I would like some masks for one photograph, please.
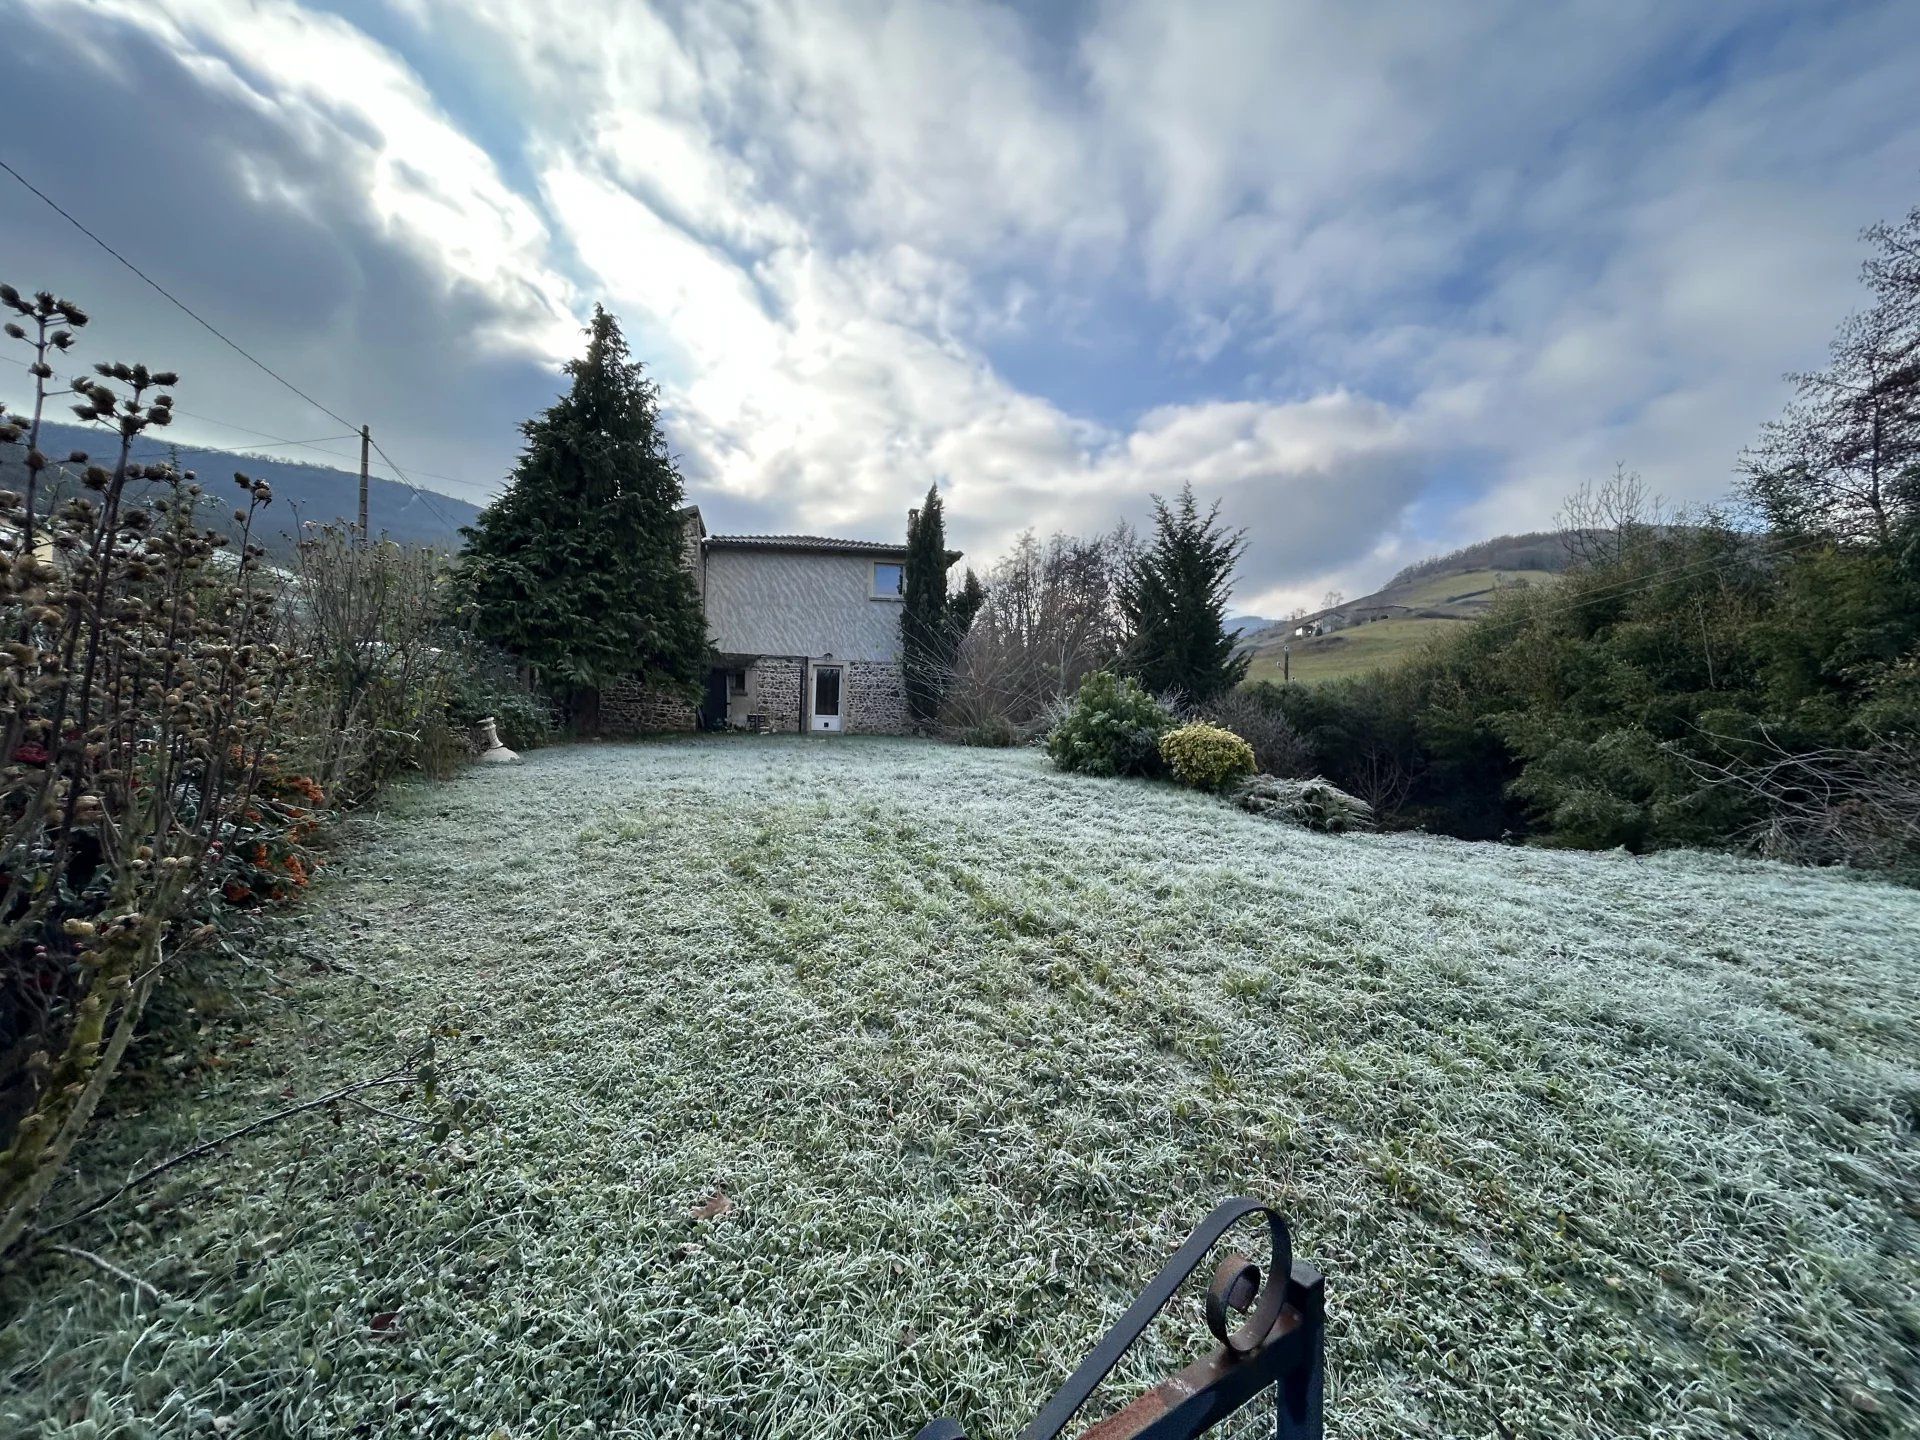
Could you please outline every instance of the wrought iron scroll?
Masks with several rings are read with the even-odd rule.
[[[1322,1278],[1311,1266],[1293,1261],[1289,1230],[1282,1216],[1258,1201],[1241,1196],[1218,1205],[1022,1431],[1019,1440],[1055,1440],[1183,1284],[1235,1224],[1253,1215],[1266,1219],[1269,1253],[1264,1271],[1248,1256],[1229,1252],[1216,1269],[1203,1306],[1205,1322],[1218,1345],[1212,1352],[1155,1386],[1121,1410],[1081,1434],[1084,1440],[1184,1440],[1210,1429],[1271,1389],[1274,1395],[1276,1440],[1320,1440],[1324,1375],[1324,1292]],[[943,1418],[921,1428],[914,1440],[968,1440],[962,1425]],[[1231,1323],[1236,1313],[1246,1317],[1237,1327]]]

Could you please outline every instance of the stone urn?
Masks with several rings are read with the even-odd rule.
[[[474,740],[480,751],[478,758],[479,762],[496,764],[515,763],[520,759],[518,754],[504,745],[498,736],[496,718],[489,716],[478,721],[473,728]]]

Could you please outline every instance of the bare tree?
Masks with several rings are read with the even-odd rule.
[[[1720,755],[1713,758],[1669,747],[1707,791],[1731,792],[1758,815],[1738,837],[1762,855],[1798,863],[1909,870],[1920,863],[1920,744],[1905,737],[1874,736],[1865,747],[1792,750],[1762,725],[1750,740],[1714,735]]]
[[[1585,481],[1563,502],[1555,517],[1563,546],[1574,563],[1591,566],[1616,563],[1663,525],[1664,504],[1638,473],[1618,464],[1613,474],[1601,482]]]
[[[1034,726],[1057,698],[1074,693],[1085,676],[1115,662],[1125,642],[1125,631],[1118,590],[1138,545],[1132,530],[1124,525],[1089,539],[1057,534],[1043,542],[1027,531],[1009,554],[987,574],[987,596],[961,648],[943,720],[949,727],[964,729],[992,724],[1018,730]]]
[[[1879,250],[1862,268],[1875,299],[1867,310],[1844,321],[1830,346],[1829,364],[1821,371],[1791,376],[1797,397],[1780,419],[1766,426],[1758,443],[1742,456],[1745,498],[1778,530],[1884,544],[1891,538],[1897,516],[1920,501],[1920,363],[1920,207],[1898,224],[1872,227],[1864,236]]]

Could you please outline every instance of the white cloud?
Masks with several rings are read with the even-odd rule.
[[[1306,560],[1317,542],[1358,545],[1380,514],[1319,504],[1314,494],[1352,464],[1380,474],[1411,453],[1404,425],[1388,408],[1338,391],[1297,403],[1224,402],[1156,409],[1122,432],[1081,419],[1009,385],[915,298],[941,291],[935,263],[906,246],[835,260],[807,247],[781,247],[748,270],[692,239],[609,179],[574,164],[547,172],[543,190],[574,245],[646,351],[667,354],[675,431],[710,489],[761,505],[778,502],[810,528],[853,527],[872,534],[895,533],[923,487],[937,480],[947,488],[957,533],[971,546],[992,554],[1026,526],[1095,527],[1143,510],[1148,491],[1169,491],[1189,479],[1208,493],[1232,493],[1236,512],[1292,511],[1290,555]]]
[[[1829,53],[1788,66],[1765,48],[1723,90],[1613,111],[1648,59],[1729,41],[1732,19],[1708,30],[1658,8],[1597,7],[1571,24],[1512,12],[1469,22],[1418,6],[1385,25],[1347,14],[1214,4],[1110,4],[1076,43],[1051,56],[1009,12],[920,4],[889,8],[765,6],[605,35],[586,139],[568,164],[621,183],[651,206],[607,256],[594,209],[553,208],[604,284],[633,299],[690,367],[669,392],[708,484],[763,504],[781,499],[802,524],[892,526],[917,489],[936,477],[952,488],[951,513],[989,550],[1025,524],[1097,525],[1186,480],[1227,499],[1258,533],[1248,588],[1302,595],[1364,558],[1547,520],[1565,489],[1624,458],[1661,471],[1685,495],[1718,493],[1739,444],[1775,403],[1783,354],[1832,323],[1852,270],[1849,234],[1795,203],[1808,193],[1855,194],[1887,166],[1870,155],[1849,175],[1772,164],[1752,147],[1767,112],[1798,107],[1810,131],[1834,70],[1864,53],[1860,36],[1815,34]],[[1209,364],[1239,341],[1268,366],[1254,397],[1190,402],[1137,415],[1079,416],[1010,384],[985,358],[998,334],[1093,298],[1120,306],[1159,296],[1180,312],[1148,354]],[[1433,455],[1450,450],[1484,466],[1483,499],[1402,532]],[[672,221],[717,243],[670,264]],[[494,21],[528,35],[535,11],[506,5]],[[640,50],[672,86],[627,80]],[[1365,398],[1372,385],[1404,397],[1393,405]],[[1464,276],[1470,299],[1436,299]]]
[[[1238,501],[1250,515],[1283,498],[1286,476],[1325,481],[1343,464],[1407,451],[1387,411],[1330,388],[1319,401],[1165,406],[1128,425],[1077,415],[1011,384],[987,361],[981,345],[1025,325],[1059,269],[1096,248],[1110,267],[1127,253],[1120,196],[1097,124],[1042,79],[1035,47],[1008,14],[934,5],[865,9],[761,10],[751,22],[565,17],[552,26],[532,7],[495,2],[483,12],[541,107],[562,87],[574,115],[543,143],[542,195],[555,226],[665,380],[676,441],[705,490],[809,527],[893,533],[925,484],[946,485],[956,530],[974,550],[992,553],[1026,525],[1100,526],[1144,510],[1146,493],[1183,482],[1280,487]],[[1291,553],[1303,557],[1331,531],[1344,552],[1364,543],[1340,515],[1302,502]],[[1015,255],[1031,261],[1029,272],[993,282]]]
[[[590,299],[604,296],[665,385],[674,440],[706,500],[771,525],[890,534],[928,482],[945,484],[960,538],[983,557],[1027,525],[1089,527],[1143,514],[1145,494],[1190,480],[1253,532],[1244,596],[1268,604],[1366,584],[1366,568],[1546,520],[1567,488],[1624,460],[1681,499],[1718,494],[1739,447],[1783,397],[1778,372],[1811,362],[1852,294],[1858,226],[1912,202],[1915,38],[1895,0],[1821,15],[1784,5],[1700,14],[1638,0],[1559,7],[1308,9],[1226,0],[1116,0],[1073,15],[939,0],[545,5],[534,0],[393,0],[412,39],[462,76],[464,111],[488,117],[482,149],[400,57],[343,21],[284,0],[107,0],[97,12],[161,38],[201,77],[352,175],[379,235],[482,304],[482,334],[560,354]],[[321,203],[238,135],[233,153],[262,208]]]
[[[396,246],[414,252],[454,287],[466,287],[484,296],[500,320],[474,337],[483,343],[561,354],[573,344],[572,287],[548,261],[548,228],[532,206],[503,182],[492,159],[445,115],[420,80],[391,53],[343,20],[282,0],[237,4],[208,0],[96,0],[92,13],[148,33],[209,89],[241,103],[332,171],[352,171],[370,219]],[[242,136],[233,160],[253,197],[262,205],[301,209],[316,201],[283,169],[253,163]],[[58,8],[48,0],[33,0],[53,19]]]

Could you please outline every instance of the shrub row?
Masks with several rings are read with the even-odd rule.
[[[1186,787],[1226,796],[1248,812],[1324,831],[1368,829],[1374,825],[1373,808],[1324,779],[1274,775],[1259,769],[1260,752],[1232,729],[1203,718],[1180,722],[1172,706],[1146,693],[1134,680],[1102,671],[1090,676],[1046,737],[1047,751],[1059,769],[1097,776],[1168,776]],[[1272,757],[1291,768],[1305,750],[1283,719],[1263,706],[1241,712],[1271,722],[1264,732]]]

